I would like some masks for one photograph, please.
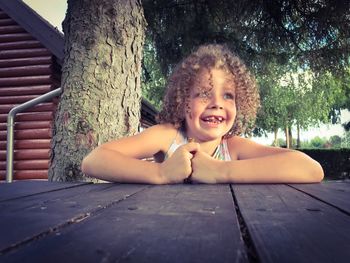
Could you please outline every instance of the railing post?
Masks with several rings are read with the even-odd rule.
[[[51,91],[38,97],[26,102],[11,109],[8,115],[7,120],[7,141],[6,164],[6,182],[10,184],[13,180],[13,166],[14,144],[14,119],[17,113],[19,113],[23,111],[40,103],[44,102],[53,98],[61,94],[62,90],[60,87],[56,89]]]

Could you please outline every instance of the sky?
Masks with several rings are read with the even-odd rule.
[[[66,11],[67,7],[67,0],[50,0],[48,5],[48,1],[40,0],[22,0],[55,27],[62,32],[62,28],[61,24],[65,16]],[[305,131],[301,131],[301,141],[310,140],[316,136],[328,138],[333,135],[337,135],[341,136],[344,134],[344,130],[340,124],[336,125],[322,125],[318,128],[312,128]],[[271,144],[273,140],[273,134],[269,134],[268,137],[253,138],[253,140],[263,144]],[[350,121],[350,111],[344,110],[341,114],[341,123]],[[280,130],[278,138],[284,138],[283,134]],[[297,134],[295,130],[293,134]]]

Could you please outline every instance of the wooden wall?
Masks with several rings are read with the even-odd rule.
[[[6,155],[7,117],[8,113],[13,107],[59,87],[60,85],[60,65],[56,64],[55,57],[40,42],[35,39],[0,9],[0,179],[4,179],[6,172]],[[53,120],[54,113],[57,103],[56,98],[50,102],[43,103],[17,115],[15,125],[14,179],[46,179],[48,174],[50,143],[52,135],[51,129]]]

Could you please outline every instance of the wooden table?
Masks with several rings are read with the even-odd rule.
[[[325,182],[320,184],[288,185],[279,184],[271,185],[170,185],[160,186],[120,184],[54,183],[41,181],[21,181],[10,184],[0,183],[0,262],[202,262],[350,262],[350,182]]]

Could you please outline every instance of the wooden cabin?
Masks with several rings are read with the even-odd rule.
[[[6,175],[7,114],[15,106],[60,87],[61,69],[64,53],[64,35],[51,25],[23,2],[19,0],[0,0],[0,180],[4,180]],[[17,115],[15,119],[14,168],[14,179],[48,179],[49,156],[52,133],[52,124],[54,120],[54,114],[58,101],[58,97],[51,101],[43,103]],[[141,126],[146,127],[155,124],[156,111],[152,105],[143,99],[141,113]]]

